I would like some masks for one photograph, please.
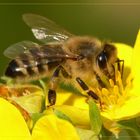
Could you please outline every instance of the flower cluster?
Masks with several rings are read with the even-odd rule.
[[[35,140],[72,140],[70,139],[76,140],[101,139],[105,136],[113,136],[119,138],[121,131],[125,130],[127,136],[131,137],[127,131],[128,130],[133,132],[133,136],[140,136],[138,123],[139,121],[131,126],[132,122],[140,117],[140,89],[139,85],[140,73],[139,75],[140,57],[139,53],[140,51],[140,30],[139,32],[134,47],[119,43],[114,43],[117,48],[118,52],[118,58],[124,60],[124,64],[123,75],[116,67],[115,72],[115,80],[109,79],[107,88],[98,88],[94,89],[100,99],[100,103],[96,103],[93,99],[82,96],[61,90],[58,93],[56,105],[47,108],[48,103],[47,101],[46,88],[45,83],[41,82],[43,88],[33,85],[9,85],[1,84],[0,87],[0,129],[0,138],[2,139],[7,138],[5,139],[26,140],[32,139]]]

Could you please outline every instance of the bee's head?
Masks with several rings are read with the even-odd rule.
[[[105,70],[111,68],[114,63],[116,62],[117,58],[117,50],[115,46],[113,44],[109,43],[104,43],[103,45],[103,49],[98,55],[96,59],[97,64],[98,66],[101,70]]]

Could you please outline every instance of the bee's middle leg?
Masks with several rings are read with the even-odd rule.
[[[99,100],[99,98],[94,91],[90,90],[88,86],[86,84],[81,78],[77,77],[76,80],[82,89],[90,96],[94,99],[97,100]]]
[[[59,75],[61,70],[62,75],[65,77],[70,77],[70,76],[63,67],[64,66],[59,65],[54,72],[49,83],[48,99],[50,105],[48,106],[51,106],[55,104],[56,102],[56,91],[55,91],[59,82]]]

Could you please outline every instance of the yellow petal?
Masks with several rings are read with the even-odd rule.
[[[68,122],[68,121],[57,118],[55,115],[47,115],[38,120],[33,130],[32,135],[32,139],[35,140],[80,140],[80,139],[77,133],[75,127],[74,129],[73,125]]]
[[[37,113],[41,111],[42,106],[43,96],[39,93],[42,91],[39,91],[25,96],[17,97],[12,97],[12,100],[16,102],[17,103],[28,112],[31,113]]]
[[[133,58],[132,65],[131,69],[132,67],[132,70],[134,78],[133,82],[134,88],[134,92],[138,94],[140,94],[140,85],[139,87],[140,79],[140,30],[138,33],[134,47]]]
[[[102,116],[111,120],[117,121],[119,120],[123,120],[133,118],[139,115],[140,115],[140,104],[139,106],[140,102],[140,96],[136,98],[135,97],[128,100],[120,107],[115,106],[117,107],[115,108],[114,108],[105,112],[102,112]]]
[[[16,92],[21,96],[14,96],[14,95],[10,97],[8,97],[19,105],[29,113],[37,113],[41,111],[43,98],[44,94],[43,96],[43,91],[40,87],[33,85],[16,85],[14,89],[13,88],[13,93],[15,89]],[[11,91],[12,93],[12,90]]]
[[[73,106],[63,105],[61,106],[57,106],[54,108],[60,111],[70,118],[75,125],[80,127],[89,128],[90,124],[89,111],[88,109],[81,109]]]
[[[125,61],[124,62],[124,63],[126,67],[131,67],[132,61],[133,48],[130,46],[126,44],[120,43],[115,43],[115,45],[117,48],[118,54],[118,58]]]
[[[123,78],[123,82],[125,82],[127,78],[131,71],[132,58],[133,52],[133,48],[130,46],[125,44],[119,43],[115,43],[115,45],[117,48],[118,53],[118,57],[120,60],[124,60],[124,65]]]
[[[61,91],[62,92],[57,92],[57,96],[56,103],[57,107],[59,105],[65,105],[63,104],[68,105],[78,107],[82,109],[88,109],[88,103],[87,105],[86,100],[87,98],[85,96],[79,95],[69,92],[65,92]],[[47,99],[46,102],[46,106],[49,104]]]
[[[20,113],[16,108],[16,107],[11,104],[7,101],[1,98],[0,99],[0,139],[3,140],[30,140],[30,133],[27,126],[25,121],[24,120],[24,119]]]
[[[56,105],[60,105],[64,104],[69,101],[69,100],[71,97],[72,93],[63,91],[61,92],[57,92],[56,103]],[[47,96],[46,101],[46,106],[48,106],[49,105],[48,98]]]

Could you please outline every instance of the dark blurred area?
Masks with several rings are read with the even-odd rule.
[[[8,63],[9,59],[3,55],[3,51],[10,45],[23,40],[27,40],[36,41],[29,28],[25,24],[22,20],[22,15],[25,13],[35,13],[49,18],[54,21],[59,25],[63,27],[70,32],[77,35],[90,35],[95,36],[103,40],[111,40],[114,42],[122,42],[130,45],[134,44],[136,36],[140,26],[140,4],[138,0],[128,1],[122,1],[118,0],[117,3],[111,0],[104,0],[100,1],[94,0],[69,0],[66,2],[63,0],[59,1],[55,0],[47,0],[49,1],[41,0],[21,0],[19,4],[19,0],[1,0],[0,3],[0,76],[3,75],[5,67]]]

